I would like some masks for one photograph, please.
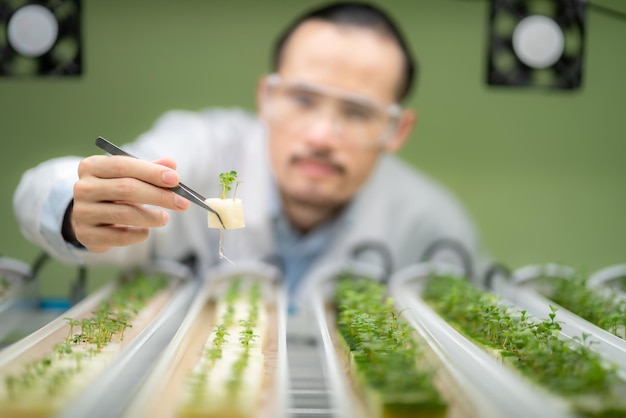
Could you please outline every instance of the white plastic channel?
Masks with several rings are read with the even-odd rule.
[[[503,280],[494,282],[494,291],[510,302],[524,309],[537,318],[546,319],[551,312],[550,305],[558,307],[556,319],[561,324],[561,333],[568,338],[582,338],[585,333],[588,342],[593,342],[590,348],[618,366],[622,377],[626,377],[626,341],[612,334],[558,305],[538,292],[533,287],[532,279],[547,276],[568,278],[574,270],[566,266],[552,265],[534,265],[526,266],[513,272],[513,279],[509,284]]]
[[[277,280],[277,271],[272,267],[264,264],[248,263],[231,267],[225,267],[210,271],[207,275],[207,282],[195,291],[195,296],[190,302],[187,311],[176,332],[167,345],[150,373],[136,393],[132,400],[127,403],[122,414],[118,415],[124,418],[132,418],[145,417],[147,406],[154,402],[154,398],[163,392],[173,372],[188,348],[189,334],[209,298],[216,290],[217,286],[227,287],[227,280],[233,276],[250,274],[271,281]],[[279,291],[274,295],[278,317],[278,355],[276,389],[278,395],[275,418],[284,418],[289,403],[286,398],[288,383],[288,373],[286,359],[286,341],[285,337],[286,321],[286,298],[283,291]]]
[[[330,398],[333,416],[341,418],[355,418],[356,411],[355,406],[351,401],[354,397],[349,381],[341,364],[329,330],[336,328],[327,323],[327,317],[325,309],[327,301],[334,295],[334,283],[337,276],[344,271],[380,280],[384,273],[380,267],[373,263],[352,260],[348,263],[337,262],[327,264],[316,271],[306,294],[310,296],[310,306],[319,330],[318,336],[321,340],[324,357],[324,364],[326,376],[326,383]]]
[[[0,351],[0,369],[21,355],[39,344],[46,338],[50,336],[62,328],[67,327],[67,322],[64,317],[76,318],[83,316],[92,312],[100,302],[108,297],[117,286],[115,283],[109,283],[91,294],[73,307],[61,315],[29,335]]]
[[[329,329],[329,325],[326,320],[325,305],[326,301],[322,291],[313,293],[311,302],[316,320],[318,325],[323,346],[326,374],[328,379],[329,391],[332,395],[330,400],[333,407],[335,417],[342,418],[354,418],[353,407],[348,400],[351,398],[348,387],[349,382],[342,370],[332,338]]]
[[[480,416],[487,418],[497,417],[518,418],[562,418],[575,416],[568,411],[565,403],[526,382],[506,366],[492,358],[484,351],[460,334],[427,305],[420,297],[425,279],[432,273],[459,275],[459,267],[438,263],[427,263],[411,266],[398,272],[391,277],[390,286],[391,296],[395,298],[397,306],[410,324],[421,334],[453,376],[468,383],[466,387],[475,406],[481,408]]]
[[[590,287],[595,287],[607,284],[609,281],[622,277],[626,277],[626,264],[617,264],[599,270],[592,274],[587,281],[587,285]]]
[[[76,400],[61,411],[57,418],[116,418],[120,416],[125,406],[132,398],[168,343],[172,338],[181,323],[193,297],[197,293],[198,281],[190,280],[177,286],[174,292],[166,304],[146,327],[113,362]]]

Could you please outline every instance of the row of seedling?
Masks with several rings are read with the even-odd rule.
[[[257,407],[263,381],[264,367],[263,344],[266,333],[266,310],[259,283],[234,279],[223,296],[216,302],[215,313],[219,321],[207,340],[200,360],[194,367],[187,380],[178,416],[235,416],[240,417],[253,416]]]
[[[4,387],[1,393],[0,412],[10,415],[28,411],[29,416],[47,416],[54,410],[60,408],[69,398],[86,385],[88,381],[107,365],[115,353],[119,351],[119,342],[123,341],[125,329],[132,327],[132,320],[146,305],[148,301],[167,285],[167,279],[161,276],[150,278],[139,272],[135,277],[122,283],[106,300],[101,301],[93,311],[92,316],[79,319],[65,317],[69,330],[67,337],[53,345],[51,351],[35,360],[24,363],[19,370],[3,375]]]
[[[541,293],[559,305],[582,318],[622,339],[626,339],[626,302],[622,293],[615,289],[606,286],[588,287],[588,277],[576,271],[571,278],[555,278],[550,281],[551,285]]]
[[[617,368],[604,360],[590,348],[585,336],[581,338],[565,339],[560,332],[561,327],[557,319],[557,308],[551,305],[551,312],[546,319],[530,317],[526,311],[504,304],[498,296],[481,290],[464,279],[447,276],[436,276],[428,279],[421,296],[437,313],[466,337],[517,371],[523,376],[566,402],[573,411],[589,416],[624,416],[626,412],[626,385],[619,377]]]
[[[435,384],[436,367],[425,355],[427,348],[424,342],[418,341],[411,327],[401,319],[394,309],[393,301],[386,296],[386,287],[366,277],[357,277],[351,274],[346,274],[339,277],[335,293],[336,319],[338,330],[349,351],[352,378],[371,416],[411,416],[426,414],[431,417],[445,416],[448,407]]]

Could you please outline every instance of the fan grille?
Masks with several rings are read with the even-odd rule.
[[[79,76],[83,73],[81,31],[81,0],[30,1],[26,0],[0,0],[0,76],[7,77],[36,76]],[[46,15],[50,18],[42,20]]]
[[[582,84],[586,3],[579,0],[492,0],[489,17],[489,41],[487,81],[489,85],[510,86],[529,86],[564,89],[576,89]],[[531,16],[540,16],[544,20],[550,19],[562,35],[562,53],[547,66],[531,66],[514,48],[514,34],[520,23]],[[549,40],[536,37],[537,47],[542,49]]]

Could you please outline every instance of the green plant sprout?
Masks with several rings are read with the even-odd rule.
[[[233,198],[234,200],[238,186],[241,182],[238,181],[236,182],[237,173],[234,169],[229,172],[224,172],[219,175],[220,181],[219,183],[222,187],[222,191],[220,197],[222,199],[226,199],[228,193],[231,189],[231,185],[235,182],[235,190],[233,192]]]
[[[53,346],[53,352],[57,353],[59,358],[63,358],[65,354],[70,354],[73,352],[72,345],[70,342],[66,341],[62,343],[58,343]]]
[[[227,330],[227,326],[224,324],[220,324],[216,327],[215,336],[213,340],[213,346],[216,348],[221,348],[222,345],[226,342],[226,338],[229,334]]]
[[[554,282],[553,289],[547,292],[546,296],[564,308],[622,339],[626,339],[626,301],[618,295],[617,291],[608,288],[602,289],[587,287],[587,278],[580,274],[576,274],[572,279],[559,279]]]
[[[249,352],[246,350],[244,350],[237,360],[233,363],[232,370],[232,374],[230,379],[227,384],[229,395],[234,396],[238,391],[241,387],[242,383],[242,377],[244,372],[248,365],[249,359]]]
[[[400,320],[394,309],[393,301],[385,296],[386,288],[373,280],[365,277],[355,277],[350,274],[344,274],[339,277],[334,299],[337,312],[337,327],[349,349],[356,368],[355,372],[370,389],[379,393],[386,416],[394,416],[394,407],[415,412],[421,409],[436,411],[440,415],[445,415],[446,405],[434,384],[434,369],[425,359],[424,352],[414,339],[412,330],[408,324]]]
[[[73,318],[66,317],[65,319],[68,323],[69,327],[69,333],[67,338],[66,339],[67,343],[74,340],[74,329],[81,324],[81,321],[77,320]]]
[[[244,329],[240,332],[239,336],[239,340],[242,346],[244,347],[245,351],[248,351],[251,342],[260,336],[254,334],[255,321],[253,322],[250,318],[245,320],[240,320],[240,324]]]
[[[227,390],[228,399],[238,396],[244,388],[243,377],[250,361],[251,352],[254,347],[260,348],[251,344],[260,336],[254,333],[259,317],[259,306],[262,300],[260,285],[256,282],[244,289],[241,279],[235,277],[221,297],[222,307],[217,310],[222,312],[219,323],[215,327],[212,338],[207,339],[200,361],[194,367],[187,380],[188,394],[180,407],[182,411],[194,416],[203,414],[204,408],[215,408],[217,404],[222,404],[226,401],[232,407],[232,402],[222,398],[209,389],[208,385],[211,380],[211,375],[216,368],[230,367],[230,374],[219,379],[225,379],[222,383]],[[230,331],[238,330],[239,339],[230,341],[225,340]],[[234,361],[224,358],[224,352],[237,353],[237,357]],[[242,319],[243,309],[247,310],[247,316]]]

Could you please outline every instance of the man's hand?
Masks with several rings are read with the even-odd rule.
[[[167,189],[179,184],[179,176],[175,170],[176,164],[172,159],[163,159],[153,162],[149,162],[122,156],[91,156],[81,161],[78,168],[79,179],[74,186],[74,201],[71,216],[71,225],[76,239],[92,252],[104,252],[115,246],[126,246],[146,240],[150,228],[163,226],[169,221],[169,214],[165,211],[155,208],[148,208],[143,205],[150,205],[184,212],[189,206],[189,201]]]

